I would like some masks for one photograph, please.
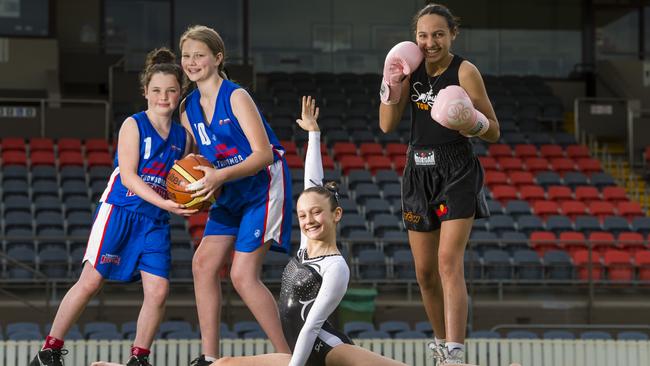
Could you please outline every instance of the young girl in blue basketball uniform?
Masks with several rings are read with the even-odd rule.
[[[180,124],[172,122],[172,115],[180,100],[183,76],[172,52],[165,48],[152,51],[147,58],[146,66],[141,76],[141,83],[148,106],[147,110],[135,114],[124,121],[120,130],[114,170],[98,205],[83,261],[83,269],[79,279],[63,298],[56,315],[50,332],[42,349],[29,366],[62,365],[62,356],[68,352],[63,349],[64,338],[71,326],[75,323],[90,300],[101,288],[106,279],[128,282],[142,278],[144,299],[138,319],[136,335],[132,349],[132,356],[127,362],[128,366],[149,365],[148,358],[150,347],[163,315],[169,286],[170,246],[169,212],[181,215],[189,215],[196,212],[167,199],[165,179],[174,162],[184,156],[192,146],[189,136]]]
[[[181,36],[182,67],[191,82],[195,82],[197,87],[181,104],[181,123],[193,136],[199,152],[216,167],[195,167],[205,172],[204,178],[189,186],[195,197],[210,197],[221,187],[221,192],[210,211],[203,238],[194,256],[192,265],[198,315],[202,339],[203,354],[192,362],[193,366],[207,365],[219,357],[219,334],[221,295],[219,272],[234,251],[230,273],[233,286],[256,318],[277,352],[288,353],[289,349],[281,328],[277,305],[272,295],[259,278],[264,255],[269,249],[288,252],[291,232],[291,202],[290,175],[284,156],[284,150],[246,91],[224,77],[223,70],[225,50],[223,42],[217,32],[205,26],[193,26]]]

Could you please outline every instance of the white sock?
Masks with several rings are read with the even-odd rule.
[[[447,342],[446,345],[449,352],[450,352],[455,349],[459,349],[464,352],[465,351],[465,347],[464,344],[452,342]]]
[[[215,357],[204,355],[205,360],[211,362],[215,362],[217,359]]]
[[[437,346],[444,346],[446,342],[446,340],[444,339],[439,339],[441,338],[434,337],[434,341]]]

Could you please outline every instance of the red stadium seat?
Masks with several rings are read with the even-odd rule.
[[[280,145],[285,149],[285,153],[288,154],[298,155],[297,145],[293,141],[287,140],[280,140]],[[325,144],[321,144],[321,146],[325,146]]]
[[[524,159],[522,158],[527,158],[538,157],[538,151],[536,146],[532,144],[516,144],[514,150],[515,156]]]
[[[335,142],[332,148],[332,156],[338,160],[345,156],[357,156],[357,148],[355,144],[350,142]]]
[[[612,249],[616,246],[616,242],[614,237],[612,233],[600,231],[589,232],[587,239],[592,247],[592,250],[596,251],[602,254],[605,250]]]
[[[638,269],[638,280],[643,281],[650,281],[650,250],[644,250],[634,253],[634,260]]]
[[[50,138],[41,137],[37,138],[31,138],[29,143],[31,152],[38,151],[53,151],[54,149],[54,144],[52,139]]]
[[[549,163],[547,159],[543,158],[525,158],[524,160],[525,170],[527,170],[534,174],[540,171],[545,171],[549,170]]]
[[[365,161],[362,157],[354,155],[345,155],[340,158],[337,155],[337,161],[338,159],[343,175],[347,175],[350,170],[355,169],[359,169],[363,170],[366,169]]]
[[[396,143],[388,143],[385,148],[386,152],[386,153],[389,157],[400,156],[405,156],[407,151],[407,146],[406,144]]]
[[[107,141],[104,139],[97,138],[93,138],[91,139],[87,139],[85,142],[85,148],[86,154],[87,154],[91,152],[102,152],[109,153],[110,151],[109,145]]]
[[[539,200],[533,202],[532,208],[533,212],[537,215],[545,222],[548,216],[556,215],[560,213],[560,208],[557,203],[552,201]]]
[[[574,253],[577,251],[582,250],[587,248],[586,237],[582,232],[572,231],[565,231],[560,233],[559,237],[560,245],[562,248],[570,253]]]
[[[606,250],[604,254],[604,263],[607,270],[607,279],[614,281],[630,281],[634,279],[634,270],[629,253],[619,250],[615,250]]]
[[[331,170],[335,169],[335,164],[332,158],[328,155],[323,155],[322,158],[322,162],[323,168],[327,170],[327,169]]]
[[[645,214],[641,207],[639,203],[635,201],[626,201],[617,203],[617,208],[619,215],[626,217],[630,222],[635,217],[641,216],[645,216]]]
[[[491,188],[492,196],[494,199],[500,201],[503,206],[510,200],[518,200],[517,190],[513,187],[508,185],[498,185]]]
[[[485,172],[485,178],[484,183],[489,187],[491,187],[495,185],[507,185],[508,183],[508,179],[506,175],[506,174],[500,171],[489,170]]]
[[[24,138],[20,137],[5,137],[0,140],[0,145],[3,152],[12,151],[25,151],[26,144]]]
[[[541,146],[540,147],[540,155],[545,158],[547,159],[560,158],[564,158],[565,156],[564,151],[560,145],[552,144],[546,144]]]
[[[84,166],[84,159],[80,151],[64,151],[59,154],[59,167],[68,166]]]
[[[586,215],[588,211],[587,212],[587,207],[582,201],[565,201],[560,205],[561,213],[569,217],[573,221],[575,221],[575,218],[580,215]]]
[[[52,166],[56,165],[56,161],[55,156],[53,151],[36,151],[30,154],[31,165],[34,166],[44,165],[48,165]]]
[[[540,200],[546,200],[545,191],[541,186],[535,185],[527,185],[519,187],[519,192],[521,199],[529,202],[529,204],[535,201]]]
[[[625,188],[617,186],[608,186],[603,188],[602,193],[603,199],[614,204],[621,202],[629,201]]]
[[[57,140],[57,145],[59,153],[63,151],[81,151],[81,140],[76,138],[61,138]]]
[[[511,157],[514,155],[510,146],[506,144],[492,144],[488,146],[488,151],[489,155],[495,158],[504,157]]]
[[[542,231],[535,231],[530,234],[529,239],[534,250],[542,257],[544,253],[550,250],[556,250],[560,249],[556,235],[552,232]]]
[[[406,156],[404,155],[400,155],[398,156],[394,156],[392,157],[395,170],[399,175],[402,175],[406,164]]]
[[[378,143],[361,143],[359,147],[359,151],[361,156],[365,158],[368,158],[369,156],[376,155],[382,155],[384,154],[382,145]]]
[[[602,171],[602,167],[600,161],[596,159],[592,158],[581,158],[577,160],[577,168],[585,174],[590,175],[591,173],[600,172]]]
[[[636,232],[619,232],[617,239],[617,246],[622,249],[632,254],[632,255],[641,250],[647,249],[647,246],[642,235]]]
[[[499,166],[501,170],[507,173],[507,172],[514,171],[519,171],[523,170],[523,163],[521,159],[513,157],[499,157],[501,158],[497,158],[497,161]]]
[[[576,200],[584,202],[586,205],[594,201],[601,201],[600,193],[596,187],[592,186],[577,186],[574,193],[575,194]]]
[[[573,144],[575,145],[568,145],[566,148],[566,153],[569,158],[576,159],[583,158],[587,158],[591,157],[590,152],[587,146],[583,145],[577,145]]]
[[[568,201],[573,200],[573,193],[570,188],[566,186],[561,186],[555,185],[553,186],[549,186],[547,190],[547,195],[549,200],[554,201],[560,203],[564,201]]]
[[[367,161],[368,167],[372,175],[375,175],[378,170],[388,170],[392,169],[392,162],[390,158],[382,155],[372,155],[366,157]]]
[[[574,265],[577,269],[577,275],[578,279],[583,280],[589,280],[589,252],[585,249],[583,249],[571,254],[573,259]],[[591,256],[592,265],[591,276],[592,280],[600,280],[603,272],[602,259],[600,255],[596,252],[592,252],[592,258]]]
[[[572,159],[566,158],[554,158],[550,160],[551,169],[561,175],[563,175],[568,172],[572,171],[576,171],[576,167],[575,163]]]
[[[479,156],[479,160],[484,170],[498,170],[497,164],[495,159],[491,157],[487,156]]]
[[[613,204],[609,202],[605,201],[593,201],[589,203],[588,209],[591,215],[598,217],[601,223],[606,216],[616,216],[616,210]]]
[[[285,158],[290,169],[303,169],[304,167],[304,163],[302,158],[297,155],[291,154],[287,154],[286,153]]]
[[[3,151],[1,156],[2,158],[2,166],[15,165],[20,165],[27,166],[27,159],[25,151],[9,150],[11,151]]]
[[[518,187],[526,185],[535,185],[535,178],[531,172],[525,171],[513,171],[508,174],[510,183],[515,186]]]
[[[88,166],[89,168],[95,166],[112,166],[113,164],[113,160],[110,154],[106,153],[96,152],[92,152],[87,155],[87,160]]]

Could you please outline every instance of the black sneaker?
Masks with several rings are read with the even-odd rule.
[[[132,355],[128,361],[126,365],[127,366],[151,366],[148,359],[149,357],[148,355],[144,356],[138,356]]]
[[[28,366],[63,366],[63,356],[67,354],[69,350],[63,349],[48,349],[40,350]]]
[[[208,366],[212,364],[212,362],[205,359],[205,355],[201,355],[190,362],[190,366]]]

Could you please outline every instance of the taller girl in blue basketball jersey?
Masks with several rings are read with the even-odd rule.
[[[201,154],[211,161],[216,168],[197,167],[205,172],[205,177],[191,185],[196,188],[195,196],[209,197],[221,186],[222,192],[211,208],[203,239],[193,258],[194,286],[204,354],[191,363],[197,366],[207,365],[219,356],[219,334],[221,295],[219,272],[229,258],[234,247],[230,276],[234,287],[268,336],[277,352],[286,353],[290,352],[281,327],[277,305],[272,295],[259,278],[265,253],[270,249],[288,252],[291,232],[291,202],[290,175],[284,156],[284,150],[246,91],[224,77],[223,70],[225,51],[223,41],[216,31],[204,26],[195,26],[188,29],[181,37],[182,66],[188,78],[198,86],[181,104],[181,122],[192,134]]]
[[[174,63],[175,57],[168,49],[153,50],[148,56],[146,67],[141,76],[141,83],[148,106],[147,110],[127,118],[120,129],[115,167],[98,205],[83,261],[84,265],[79,279],[63,298],[43,347],[29,366],[59,366],[63,364],[62,357],[68,352],[63,349],[64,338],[70,328],[77,320],[90,300],[101,288],[105,280],[132,281],[142,277],[144,300],[138,319],[136,334],[132,349],[132,355],[126,366],[149,366],[149,351],[163,314],[169,287],[170,245],[169,211],[181,215],[190,215],[197,210],[189,210],[167,198],[165,179],[174,162],[188,152],[191,144],[188,133],[177,123],[172,123],[172,115],[180,100],[183,75],[181,68]]]

